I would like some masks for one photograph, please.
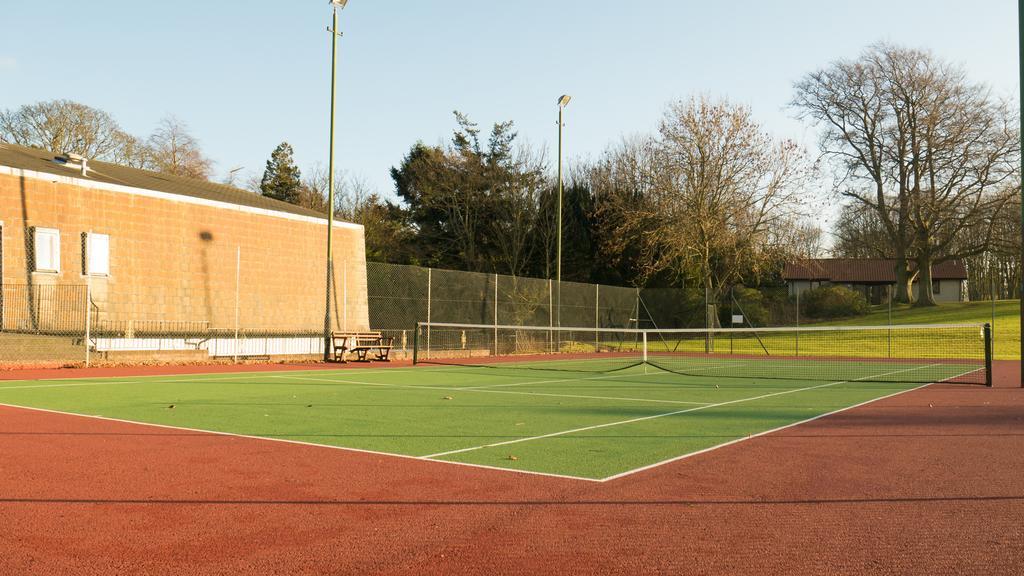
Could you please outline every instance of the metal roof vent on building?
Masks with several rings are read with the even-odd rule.
[[[88,176],[88,158],[81,155],[69,152],[59,155],[54,158],[55,162],[69,168],[76,169],[80,169],[80,174],[83,176]]]

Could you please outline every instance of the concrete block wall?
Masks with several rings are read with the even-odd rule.
[[[236,326],[236,305],[242,330],[274,332],[319,330],[324,325],[326,220],[260,210],[34,172],[10,170],[0,174],[0,222],[3,226],[2,285],[84,285],[82,233],[91,232],[110,236],[110,276],[89,276],[97,321],[115,323],[174,323],[228,330]],[[367,295],[364,234],[361,226],[341,223],[334,228],[336,328],[368,329]],[[60,230],[61,270],[57,274],[29,270],[31,241],[25,241],[34,226]]]

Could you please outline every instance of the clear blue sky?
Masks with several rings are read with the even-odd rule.
[[[454,125],[451,110],[461,110],[485,127],[496,121],[514,120],[522,137],[555,153],[557,97],[564,92],[574,96],[567,113],[567,144],[570,155],[594,155],[623,135],[654,130],[665,105],[672,99],[704,93],[751,105],[756,118],[778,136],[795,138],[814,151],[815,137],[785,109],[797,78],[840,57],[855,57],[864,46],[882,39],[932,50],[942,57],[964,65],[973,79],[989,83],[997,92],[1016,99],[1018,80],[1016,1],[1004,0],[711,1],[667,0],[602,1],[352,0],[342,14],[337,163],[387,195],[392,192],[388,171],[417,139],[433,144],[449,138]],[[181,0],[170,2],[99,0],[94,2],[2,0],[0,8],[0,109],[46,99],[69,98],[109,111],[129,132],[145,136],[169,112],[186,121],[216,164],[217,177],[238,165],[249,175],[260,174],[272,149],[284,139],[292,143],[301,168],[327,161],[330,9],[326,0],[229,1]]]

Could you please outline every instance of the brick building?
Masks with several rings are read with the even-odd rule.
[[[88,314],[96,351],[144,349],[201,350],[211,356],[245,352],[223,342],[213,351],[214,340],[239,330],[245,337],[263,337],[262,350],[267,355],[290,353],[316,345],[314,334],[324,326],[325,288],[325,217],[320,213],[227,186],[101,162],[59,157],[52,152],[0,143],[0,327],[4,333],[43,334],[82,332]],[[360,225],[336,222],[333,233],[335,246],[335,328],[368,329],[364,232]]]

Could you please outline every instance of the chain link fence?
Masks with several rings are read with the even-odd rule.
[[[322,284],[270,291],[258,265],[259,254],[246,254],[235,247],[211,247],[209,255],[191,264],[190,282],[173,270],[155,279],[78,274],[76,283],[62,283],[53,275],[28,275],[34,282],[0,285],[0,366],[54,366],[91,364],[190,363],[317,359],[323,355],[324,295]],[[394,359],[411,359],[416,322],[436,322],[511,326],[667,329],[678,328],[804,326],[827,320],[810,315],[806,305],[784,287],[730,288],[710,302],[698,290],[673,288],[643,289],[532,278],[377,263],[366,264],[366,292],[346,280],[347,274],[362,274],[348,263],[338,262],[331,328],[338,330],[363,330],[369,328],[395,338]],[[865,324],[900,323],[900,316],[886,314],[884,305],[874,307],[869,316],[845,320]],[[1020,336],[1015,327],[997,323],[994,303],[992,313],[997,345]]]
[[[121,237],[103,235],[98,243],[91,232],[74,235],[29,227],[17,241],[5,242],[7,268],[0,277],[0,362],[1,368],[167,363],[198,363],[285,360],[313,360],[323,357],[326,296],[323,264],[307,261],[296,263],[268,260],[262,252],[201,235],[198,254],[154,266],[146,246]],[[341,254],[336,258],[330,325],[333,330],[368,330],[362,259],[349,261]],[[119,268],[108,266],[111,253],[119,255]]]
[[[156,293],[110,293],[109,287],[89,283],[82,285],[4,285],[0,291],[0,367],[52,367],[86,365],[230,362],[279,359],[314,359],[323,356],[323,320],[302,322],[288,321],[274,317],[286,306],[262,304],[257,296],[220,299],[211,305],[221,310],[211,318],[203,314],[192,315],[188,307],[196,303],[194,297]]]
[[[248,254],[235,247],[213,245],[185,270],[170,270],[158,276],[94,275],[62,267],[62,274],[26,273],[31,283],[4,283],[0,292],[0,366],[11,367],[169,363],[193,363],[317,359],[323,355],[324,296],[322,284],[283,293],[262,278],[257,254]],[[357,319],[362,301],[371,329],[395,337],[394,359],[411,359],[414,326],[423,321],[536,326],[570,326],[607,328],[700,326],[681,289],[649,290],[603,285],[549,280],[368,262],[365,299],[346,280],[346,274],[357,272],[346,263],[336,265],[336,293],[332,295],[332,328],[336,330],[364,330],[368,327]],[[75,283],[62,283],[70,271],[77,277]]]
[[[589,328],[681,327],[693,324],[692,304],[681,289],[642,290],[627,287],[571,282],[558,282],[546,279],[468,272],[371,262],[367,264],[367,274],[370,326],[395,338],[395,357],[411,358],[413,332],[417,322],[439,322],[469,324],[518,326],[559,326]],[[647,304],[650,298],[655,306]]]
[[[86,314],[87,291],[85,286],[71,285],[48,286],[18,285],[4,285],[0,289],[0,364],[35,365],[65,364],[84,361],[86,353]]]

